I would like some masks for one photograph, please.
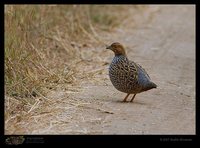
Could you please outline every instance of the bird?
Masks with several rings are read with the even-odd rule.
[[[150,77],[147,73],[144,68],[143,68],[138,64],[133,61],[129,60],[127,56],[126,52],[123,46],[123,45],[118,42],[114,42],[109,46],[106,47],[106,49],[109,49],[114,52],[115,55],[110,65],[109,66],[109,75],[111,82],[116,89],[127,94],[123,100],[123,102],[127,102],[127,99],[131,93],[133,96],[130,102],[133,102],[134,98],[135,98],[136,94],[155,88],[157,88],[157,85],[151,81]]]

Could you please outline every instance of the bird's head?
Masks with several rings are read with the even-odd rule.
[[[126,56],[125,50],[123,46],[119,43],[117,42],[112,43],[110,46],[108,46],[105,48],[108,49],[112,50],[115,54],[116,55],[122,55]]]

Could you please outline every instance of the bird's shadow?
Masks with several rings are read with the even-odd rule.
[[[127,104],[135,104],[146,105],[146,103],[142,102],[134,101],[132,102],[128,101],[124,102],[120,100],[116,100],[118,101],[114,101],[117,103],[125,104],[129,103]]]

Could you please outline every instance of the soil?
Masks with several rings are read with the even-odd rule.
[[[47,97],[51,103],[49,105],[53,109],[44,112],[38,116],[35,110],[34,115],[25,122],[21,122],[15,125],[15,130],[9,130],[8,124],[5,133],[8,134],[97,134],[190,134],[195,134],[195,70],[195,6],[185,6],[151,5],[148,9],[138,16],[133,14],[135,11],[130,10],[130,16],[116,29],[108,35],[102,36],[108,40],[107,45],[117,41],[121,43],[125,46],[128,58],[142,65],[150,76],[152,81],[157,84],[157,88],[136,95],[134,101],[125,103],[122,101],[126,94],[116,90],[111,83],[108,76],[108,67],[114,55],[111,51],[107,50],[104,45],[95,48],[96,53],[100,54],[102,62],[94,63],[99,59],[94,55],[91,59],[90,63],[85,65],[99,72],[95,76],[91,82],[90,80],[81,82],[79,86],[75,86],[78,91],[64,91],[62,90],[50,93]],[[130,101],[132,96],[128,96]]]

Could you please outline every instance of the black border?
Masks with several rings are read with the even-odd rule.
[[[47,0],[36,0],[32,1],[20,0],[6,0],[6,4],[39,4],[193,4],[197,3],[198,0],[165,0],[167,1],[161,0],[128,0],[110,0],[92,0],[94,1],[88,0]]]
[[[137,146],[137,144],[140,146],[152,143],[158,143],[166,145],[169,144],[180,144],[184,145],[188,144],[192,145],[197,144],[198,140],[200,140],[199,135],[200,131],[198,126],[200,125],[200,119],[198,118],[199,112],[198,106],[200,106],[198,99],[196,99],[196,135],[129,135],[73,135],[4,135],[4,102],[2,98],[2,102],[1,103],[2,107],[0,107],[2,113],[0,118],[2,121],[2,126],[1,131],[3,139],[3,146],[9,146],[5,142],[6,139],[12,136],[24,136],[25,140],[22,145],[28,145],[32,144],[36,145],[40,144],[44,145],[49,144],[55,144],[57,145],[62,144],[66,144],[66,146],[69,144],[73,146],[78,145],[83,146],[83,143],[93,147],[102,146],[106,143],[110,143],[112,146],[121,144],[123,146],[128,144],[132,144],[129,146]],[[56,1],[36,0],[34,1],[28,1],[28,4],[55,4],[53,3],[60,4],[195,4],[196,6],[196,49],[200,47],[198,43],[199,39],[198,35],[199,31],[198,26],[200,26],[199,22],[199,18],[197,16],[199,16],[199,12],[197,11],[199,8],[199,4],[197,4],[197,0],[170,0],[166,2],[157,0],[152,1],[148,0],[136,0],[132,2],[127,0],[123,1],[108,1],[96,0],[92,2],[91,0],[80,1],[80,0],[67,1],[65,2],[61,0]],[[7,0],[1,7],[2,16],[2,20],[4,20],[4,5],[7,4],[22,4],[27,4],[27,1],[19,0],[18,1],[14,0]],[[196,50],[196,77],[197,82],[196,83],[196,98],[198,98],[198,85],[200,81],[197,77],[200,73],[197,68],[198,62],[197,58],[198,50]],[[35,142],[30,142],[33,138],[40,139],[34,143]],[[4,84],[1,88],[3,96],[4,99]],[[4,21],[0,21],[3,29],[4,27]],[[4,41],[3,39],[1,45],[3,49],[4,49]],[[1,34],[4,40],[4,33],[2,28],[2,33]],[[4,71],[2,71],[3,79],[2,83],[4,81]],[[4,55],[4,50],[1,49],[2,54],[0,55]],[[4,62],[4,57],[2,58]]]

